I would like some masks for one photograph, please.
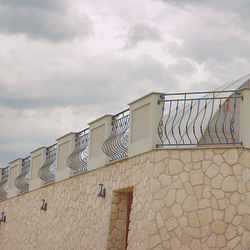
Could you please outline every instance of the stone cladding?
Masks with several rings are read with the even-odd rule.
[[[112,233],[111,222],[117,227],[126,221],[116,223],[115,213],[123,213],[122,196],[115,201],[114,194],[125,188],[133,187],[133,200],[129,226],[128,245],[129,250],[143,250],[148,249],[161,250],[166,249],[181,250],[219,249],[223,250],[236,249],[250,250],[250,151],[243,148],[227,148],[211,149],[206,148],[202,149],[194,149],[156,150],[131,158],[122,160],[90,172],[86,172],[72,177],[68,179],[0,202],[0,212],[4,210],[6,217],[6,222],[0,225],[0,249],[4,250],[25,249],[108,249],[116,250],[120,249],[121,245],[110,245]],[[106,191],[106,198],[97,197],[98,186],[99,182],[103,184]],[[45,199],[48,205],[47,211],[40,211],[41,199]]]

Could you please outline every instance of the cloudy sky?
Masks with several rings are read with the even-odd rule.
[[[105,114],[115,114],[127,108],[128,103],[152,91],[168,92],[212,90],[221,85],[250,73],[250,2],[246,0],[130,0],[123,1],[111,0],[80,0],[24,0],[0,0],[0,167],[6,167],[10,161],[29,156],[30,152],[42,146],[49,146],[55,143],[55,139],[69,132],[77,132],[87,127],[87,123]]]

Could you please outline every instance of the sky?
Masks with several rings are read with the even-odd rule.
[[[165,92],[210,91],[230,81],[238,79],[250,73],[250,0],[128,0],[124,1],[110,0],[80,0],[24,0],[0,0],[0,167],[5,167],[13,160],[29,156],[31,152],[43,146],[47,147],[55,143],[56,139],[70,132],[78,132],[88,127],[88,123],[106,114],[115,114],[128,108],[129,103],[151,92]]]

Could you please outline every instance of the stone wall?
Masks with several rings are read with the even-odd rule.
[[[157,250],[166,249],[194,250],[205,249],[250,249],[250,151],[242,148],[225,149],[157,150],[111,164],[93,171],[80,174],[60,182],[0,202],[0,212],[4,210],[6,217],[6,223],[1,223],[0,234],[0,249],[108,249],[120,249],[120,245],[110,244],[112,237],[111,222],[118,227],[122,223],[117,223],[113,205],[119,206],[122,202],[122,198],[116,200],[115,195],[125,189],[133,190],[133,201],[132,205],[130,229],[128,237],[128,250],[153,249]],[[106,191],[106,198],[101,198],[97,196],[99,182],[103,184]],[[40,211],[41,199],[45,199],[47,203],[47,211]],[[119,214],[123,211],[116,210]]]

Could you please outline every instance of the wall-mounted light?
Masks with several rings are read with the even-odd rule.
[[[4,212],[1,213],[2,215],[0,219],[0,222],[5,222],[6,220],[6,215],[5,217]]]
[[[99,188],[98,186],[98,194],[96,194],[100,197],[103,197],[104,199],[105,195],[105,188],[103,188],[103,184],[98,184]]]
[[[45,199],[41,199],[42,203],[42,206],[39,208],[42,210],[46,210],[47,208],[47,203],[45,203]]]

